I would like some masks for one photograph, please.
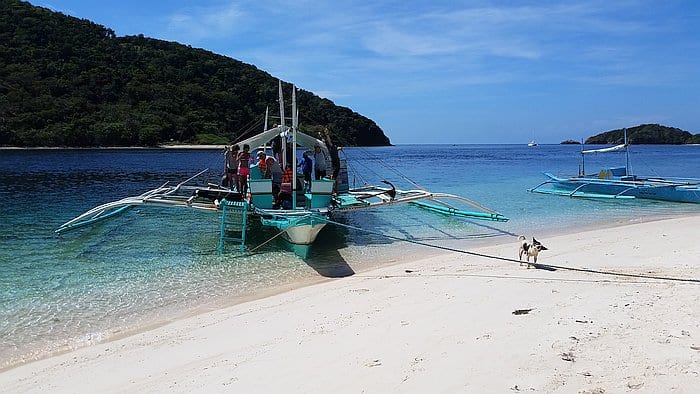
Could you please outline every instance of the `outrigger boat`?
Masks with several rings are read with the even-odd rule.
[[[593,198],[628,199],[645,199],[691,203],[700,203],[700,179],[694,178],[645,177],[633,175],[630,166],[630,162],[626,128],[624,134],[624,143],[614,146],[605,148],[581,151],[582,162],[578,176],[570,177],[559,177],[549,173],[544,173],[549,179],[528,191],[539,193],[561,195],[572,197]],[[594,174],[585,175],[585,154],[617,152],[624,150],[627,164],[623,167],[607,167]]]
[[[253,165],[248,183],[248,193],[243,195],[230,188],[211,183],[199,186],[194,181],[209,170],[204,170],[177,185],[164,184],[143,194],[100,205],[61,225],[55,232],[60,234],[110,218],[132,207],[143,206],[173,207],[222,212],[222,226],[219,251],[223,250],[223,240],[230,239],[225,236],[227,215],[234,214],[239,216],[243,235],[235,240],[241,241],[241,249],[244,250],[246,225],[255,218],[264,226],[276,228],[293,245],[309,245],[314,242],[318,234],[330,221],[333,214],[340,212],[377,208],[396,204],[411,203],[435,213],[480,220],[507,221],[507,217],[460,196],[442,193],[436,193],[421,189],[409,190],[398,190],[389,181],[383,181],[386,186],[364,186],[357,188],[349,188],[346,159],[341,159],[338,180],[324,179],[313,181],[307,190],[297,182],[297,171],[293,171],[292,183],[281,184],[281,191],[291,193],[291,204],[281,207],[275,204],[271,179],[264,179],[261,172]],[[329,155],[328,146],[321,140],[298,131],[298,121],[296,107],[296,93],[294,87],[292,93],[292,128],[285,126],[281,81],[279,87],[281,124],[253,137],[237,142],[240,146],[247,145],[265,150],[275,138],[290,142],[293,148],[288,153],[286,143],[282,144],[282,162],[297,163],[297,150],[303,151],[319,145],[327,158]],[[445,199],[460,201],[474,207],[475,211],[464,210],[447,203]],[[287,154],[292,156],[291,161],[286,158]]]

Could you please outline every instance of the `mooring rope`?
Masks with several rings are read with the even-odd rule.
[[[286,232],[286,228],[281,230],[276,234],[259,245],[252,249],[246,252],[246,254],[248,254],[252,255],[257,250],[283,234]],[[312,214],[308,214],[300,217],[295,220],[289,225],[291,226],[308,217],[312,216]]]
[[[256,253],[254,252],[270,242],[283,234],[286,230],[287,229],[282,229],[284,230],[281,230],[276,234],[257,246],[256,247],[249,250],[244,254],[248,255],[252,255]]]
[[[571,271],[614,276],[648,279],[682,282],[700,284],[700,279],[671,277],[618,272],[586,268],[580,268],[549,264],[528,263],[537,269],[553,271],[558,269]],[[338,222],[328,219],[327,222],[333,224],[355,230],[391,239],[415,244],[428,247],[458,253],[470,255],[485,258],[522,264],[524,262],[519,260],[460,249],[423,242],[394,236]]]

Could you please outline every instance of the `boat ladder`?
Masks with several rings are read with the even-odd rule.
[[[245,243],[247,224],[248,202],[244,201],[242,202],[230,201],[223,199],[221,203],[222,211],[221,227],[220,231],[219,248],[219,255],[223,254],[226,241],[232,241],[240,243],[240,252],[245,251]],[[240,236],[231,236],[230,233],[240,234]]]

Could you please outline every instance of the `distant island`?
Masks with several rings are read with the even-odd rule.
[[[575,140],[568,139],[561,142],[560,144],[564,145],[571,144],[579,144],[580,146],[580,142]]]
[[[627,128],[627,133],[628,143],[633,144],[700,144],[700,134],[694,134],[677,128],[669,127],[657,124],[644,124],[637,126]],[[618,129],[600,133],[585,140],[585,144],[620,144],[624,143],[624,129]]]
[[[270,114],[277,114],[278,79],[250,64],[203,50],[176,43],[139,36],[117,37],[114,31],[89,21],[72,17],[18,0],[3,0],[0,4],[0,123],[0,146],[96,147],[103,146],[156,146],[167,143],[182,144],[228,144],[262,130],[266,107],[270,105]],[[299,90],[297,96],[302,131],[314,135],[327,126],[339,145],[379,146],[390,145],[390,140],[373,120],[305,90]],[[284,83],[288,111],[290,104],[290,83]],[[270,126],[280,121],[271,117]]]

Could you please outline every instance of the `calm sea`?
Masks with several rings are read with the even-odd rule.
[[[97,205],[153,189],[167,181],[178,183],[205,168],[212,168],[207,181],[218,182],[223,161],[221,152],[206,150],[0,150],[0,344],[0,368],[70,348],[82,346],[179,317],[299,283],[342,276],[416,256],[435,254],[440,251],[386,238],[379,234],[469,250],[485,243],[512,242],[517,234],[536,235],[544,240],[549,235],[591,227],[700,213],[700,205],[641,201],[596,201],[535,194],[526,191],[544,180],[543,171],[561,174],[577,174],[579,162],[579,146],[543,145],[534,148],[523,145],[413,145],[382,148],[353,148],[344,150],[349,163],[351,185],[388,179],[401,188],[415,188],[406,178],[431,190],[463,195],[511,218],[507,224],[441,217],[412,206],[346,213],[335,220],[372,231],[368,233],[331,225],[322,231],[307,260],[301,260],[280,242],[273,242],[253,256],[243,257],[230,252],[220,257],[217,252],[219,224],[218,214],[159,208],[137,208],[107,222],[59,237],[52,232],[62,223]],[[632,153],[634,172],[646,175],[700,177],[700,146],[634,146]],[[585,164],[589,172],[605,165],[620,165],[625,161],[620,153],[589,158]],[[265,232],[251,236],[251,244],[261,243],[275,233]]]

